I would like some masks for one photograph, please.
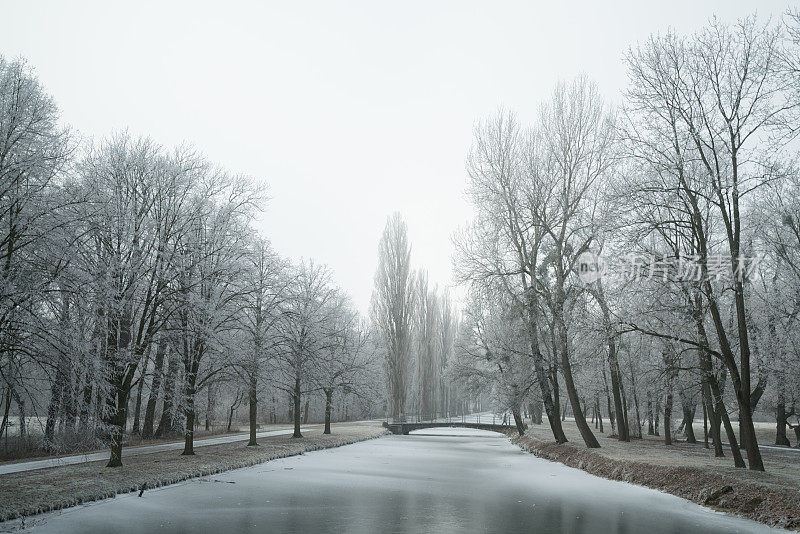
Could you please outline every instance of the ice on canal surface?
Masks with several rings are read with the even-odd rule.
[[[428,429],[405,436],[389,436],[339,448],[318,451],[145,492],[142,498],[132,494],[34,518],[34,532],[83,533],[116,532],[180,532],[184,533],[273,532],[303,533],[320,532],[425,532],[648,533],[690,533],[771,532],[767,527],[706,509],[674,496],[622,482],[610,481],[524,453],[501,435],[476,429]]]

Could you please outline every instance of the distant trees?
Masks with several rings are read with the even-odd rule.
[[[408,241],[406,225],[399,213],[395,213],[388,220],[379,244],[379,263],[375,278],[375,289],[373,293],[371,308],[372,319],[380,335],[382,348],[385,352],[385,368],[391,415],[393,419],[398,419],[406,414],[406,400],[408,389],[412,341],[413,316],[415,302],[414,277],[410,262],[410,245]]]
[[[452,364],[454,379],[470,384],[469,388],[475,391],[493,391],[503,410],[510,409],[519,434],[523,436],[525,429],[522,414],[524,404],[530,397],[530,390],[536,386],[534,371],[531,364],[525,335],[526,325],[524,310],[509,303],[509,297],[501,291],[496,293],[496,288],[486,287],[482,290],[474,289],[470,294],[457,340],[455,358]]]
[[[417,397],[420,414],[434,414],[437,401],[436,396],[439,386],[438,380],[441,367],[440,363],[442,351],[440,329],[441,314],[439,308],[439,301],[435,290],[429,289],[427,275],[423,270],[416,274],[416,308],[414,312],[414,325],[415,341]]]
[[[411,248],[408,241],[406,225],[398,212],[389,217],[379,244],[379,263],[375,278],[375,287],[372,298],[371,313],[374,342],[384,354],[384,370],[391,417],[395,420],[403,419],[415,411],[418,418],[431,418],[444,415],[453,410],[463,413],[462,399],[452,381],[452,358],[458,321],[447,292],[440,294],[437,288],[429,285],[427,272],[423,270],[412,271],[410,259]]]
[[[374,382],[369,376],[371,354],[369,350],[367,328],[344,295],[340,293],[329,305],[331,314],[323,334],[325,338],[324,348],[315,360],[311,374],[313,382],[324,395],[325,408],[323,433],[331,434],[331,419],[335,392],[359,392],[367,385]]]

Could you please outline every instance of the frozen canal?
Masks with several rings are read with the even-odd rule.
[[[624,483],[609,481],[525,454],[498,434],[460,429],[438,429],[408,436],[393,436],[271,462],[165,488],[147,491],[141,499],[132,494],[34,518],[34,531],[66,533],[145,532],[217,533],[240,532],[276,532],[299,533],[324,532],[471,532],[602,533],[771,532],[758,524],[713,512],[672,496]]]

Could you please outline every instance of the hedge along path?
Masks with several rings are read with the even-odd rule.
[[[181,456],[179,452],[169,451],[131,457],[120,468],[106,468],[103,461],[0,475],[0,522],[69,507],[130,492],[135,492],[172,484],[186,480],[259,464],[270,460],[302,454],[311,451],[341,446],[379,437],[388,433],[383,427],[359,424],[335,426],[331,435],[311,434],[301,439],[293,439],[288,436],[277,436],[264,439],[260,447],[248,447],[242,442],[203,447],[195,456]]]

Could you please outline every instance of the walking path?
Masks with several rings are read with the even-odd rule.
[[[0,475],[89,462],[107,460],[109,456],[109,451],[105,451],[52,458],[0,465]],[[127,457],[172,450],[181,450],[184,446],[184,441],[150,445],[127,448],[123,449],[123,459]],[[242,433],[198,440],[194,441],[194,448],[249,440],[249,434]],[[293,429],[266,431],[257,433],[257,438],[293,434]],[[300,428],[305,432],[311,431],[312,427],[306,426]]]

